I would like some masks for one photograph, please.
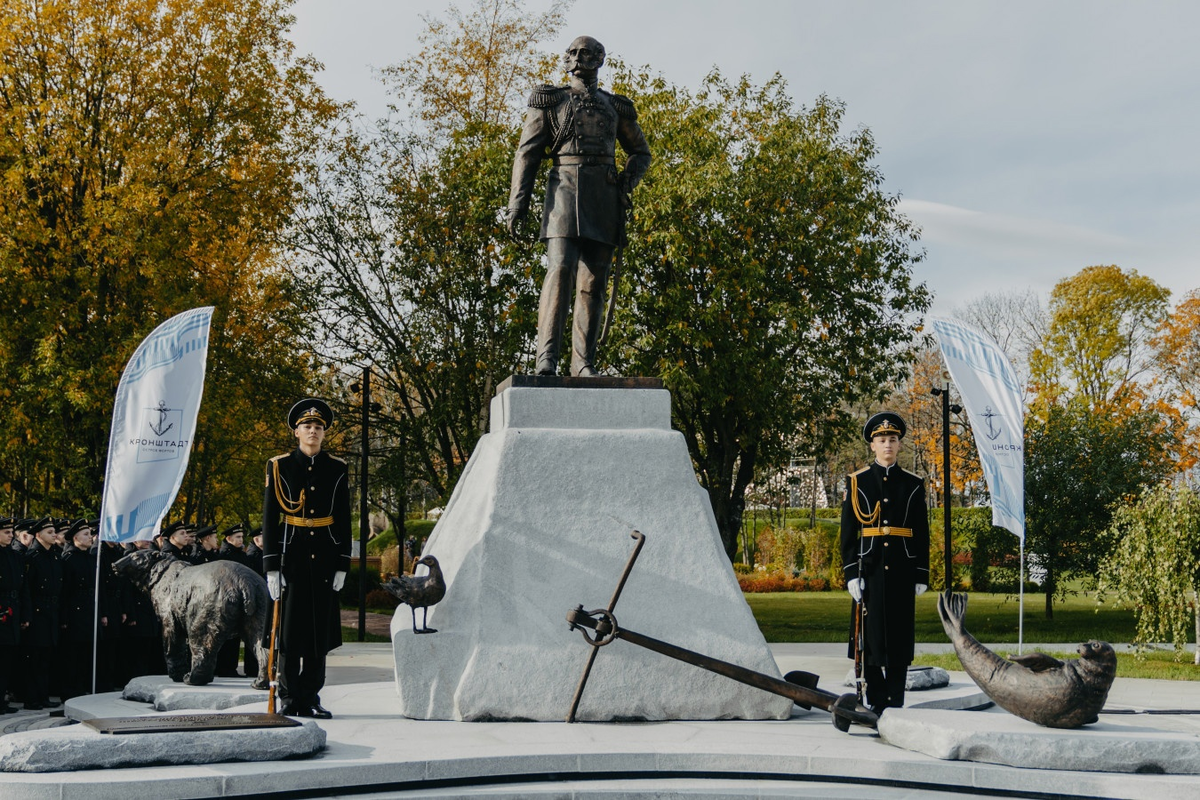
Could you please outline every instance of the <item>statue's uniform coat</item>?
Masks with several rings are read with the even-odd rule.
[[[846,581],[861,577],[865,580],[865,663],[878,666],[900,663],[911,663],[914,651],[915,584],[929,584],[929,527],[923,480],[895,465],[887,469],[876,462],[851,476],[856,478],[857,497],[850,494],[851,481],[847,479],[847,496],[843,502],[841,518],[841,549]],[[860,536],[864,526],[857,516],[870,517],[878,503],[880,514],[876,527],[890,526],[911,529],[912,536]],[[848,657],[854,658],[853,616]],[[859,516],[855,514],[853,503],[858,503]]]
[[[298,449],[268,462],[264,500],[263,531],[264,572],[281,571],[286,581],[279,644],[281,651],[291,656],[324,655],[341,644],[340,608],[337,595],[331,587],[335,571],[349,571],[351,546],[350,505],[347,468],[345,462],[322,451],[311,458]],[[277,500],[274,464],[278,464],[279,493],[288,504],[298,503],[303,489],[305,504],[294,517],[310,519],[334,518],[332,524],[313,527],[299,525],[284,521],[285,512]]]
[[[623,244],[623,185],[635,185],[651,162],[650,150],[637,121],[634,106],[627,98],[597,88],[590,91],[583,81],[573,77],[568,87],[543,86],[531,96],[513,168],[509,208],[527,208],[538,167],[547,152],[555,163],[548,174],[540,238],[581,238],[616,246]],[[623,174],[619,174],[614,163],[617,141],[629,157]]]

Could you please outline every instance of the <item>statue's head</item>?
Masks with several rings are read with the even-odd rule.
[[[575,39],[567,48],[564,58],[564,67],[568,73],[578,76],[582,73],[589,73],[593,75],[603,66],[606,54],[604,46],[594,38],[587,36],[582,36]]]

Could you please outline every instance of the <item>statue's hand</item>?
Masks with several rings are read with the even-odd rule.
[[[519,241],[521,240],[520,231],[520,224],[527,214],[527,210],[522,208],[513,208],[506,209],[506,227],[509,234],[512,239]]]
[[[336,592],[340,591],[344,585],[347,573],[344,571],[336,571],[332,580],[332,589]]]

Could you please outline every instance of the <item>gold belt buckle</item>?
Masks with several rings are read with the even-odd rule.
[[[305,518],[305,526],[310,528],[313,527],[314,520],[311,518]]]
[[[885,526],[881,528],[882,535],[890,535],[890,526]]]

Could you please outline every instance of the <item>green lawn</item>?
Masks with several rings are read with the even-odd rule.
[[[1175,661],[1175,652],[1168,650],[1155,650],[1146,653],[1144,659],[1138,659],[1134,654],[1118,653],[1117,660],[1117,677],[1128,678],[1144,678],[1174,680],[1200,680],[1200,666],[1194,665],[1191,652],[1183,654],[1181,661]],[[962,671],[961,663],[953,652],[944,654],[920,654],[914,659],[914,664],[925,666],[937,666],[947,670]],[[1078,658],[1078,652],[1065,649],[1061,651],[1049,651],[1050,655],[1061,660]],[[1016,653],[1016,648],[996,651],[1001,655],[1005,656]]]
[[[358,632],[357,628],[353,627],[342,626],[342,641],[348,643],[354,643],[358,642]],[[365,642],[391,642],[390,636],[385,636],[373,634],[368,631],[365,637]]]
[[[751,593],[745,595],[767,642],[842,642],[848,640],[852,602],[845,592],[802,592],[798,593]],[[1076,643],[1094,638],[1112,642],[1131,642],[1136,631],[1133,610],[1097,606],[1092,597],[1079,593],[1054,606],[1054,620],[1045,620],[1043,595],[1025,595],[1024,641]],[[1018,642],[1018,603],[1016,597],[1002,594],[970,593],[965,627],[981,642]],[[937,614],[935,593],[931,591],[917,599],[915,636],[918,642],[948,642]]]
[[[1136,626],[1132,610],[1097,606],[1092,596],[1081,593],[1055,604],[1053,621],[1044,618],[1044,595],[1026,595],[1024,637],[1025,643],[1062,643],[1050,653],[1061,660],[1078,657],[1073,645],[1093,638],[1115,643],[1131,643]],[[746,598],[768,642],[848,642],[851,604],[845,592],[745,594]],[[1001,594],[970,593],[965,628],[980,641],[990,643],[1017,643],[1018,599]],[[1200,680],[1200,666],[1192,665],[1192,651],[1182,654],[1182,661],[1176,661],[1174,651],[1154,650],[1141,659],[1132,654],[1118,653],[1118,677],[1187,680]],[[928,592],[917,600],[915,632],[917,642],[948,642],[936,611],[936,593]],[[913,663],[961,671],[961,665],[954,653],[918,655]],[[1004,655],[1017,652],[1014,648],[997,650]]]

